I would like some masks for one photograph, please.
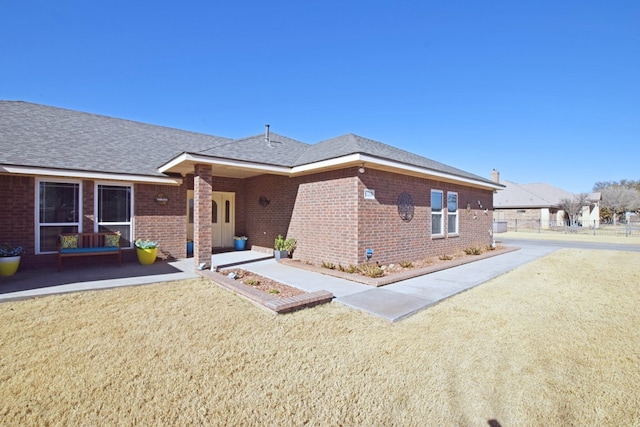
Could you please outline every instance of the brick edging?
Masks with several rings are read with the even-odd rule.
[[[200,270],[196,272],[202,276],[209,279],[217,285],[244,297],[278,314],[286,313],[321,304],[330,302],[334,297],[332,293],[324,290],[313,292],[309,292],[289,297],[279,298],[257,289],[209,270]]]

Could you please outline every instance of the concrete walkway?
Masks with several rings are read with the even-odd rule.
[[[278,263],[268,253],[253,251],[239,251],[212,255],[211,265],[221,268],[238,267],[309,292],[324,290],[334,294],[336,302],[393,321],[402,319],[428,307],[443,299],[478,285],[561,248],[537,244],[524,246],[519,250],[377,288],[351,281]],[[171,262],[157,262],[151,266],[142,266],[136,263],[123,264],[121,269],[109,265],[86,268],[70,268],[62,272],[42,270],[20,272],[11,278],[0,278],[0,302],[10,300],[69,292],[137,285],[199,277],[195,271],[193,258]]]
[[[432,305],[441,300],[476,286],[534,260],[560,249],[556,247],[532,246],[504,254],[421,276],[381,287],[374,288],[370,286],[281,264],[272,259],[253,263],[243,264],[242,268],[271,279],[309,291],[326,290],[334,294],[337,302],[391,321],[401,320]]]

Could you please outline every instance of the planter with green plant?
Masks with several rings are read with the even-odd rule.
[[[292,238],[285,239],[280,233],[274,243],[274,255],[276,260],[279,261],[280,259],[289,257],[295,248],[296,246],[296,239]]]
[[[142,265],[150,265],[154,263],[156,259],[158,250],[158,242],[147,239],[137,239],[135,243],[138,260]]]
[[[24,249],[20,246],[14,246],[7,243],[3,243],[5,244],[0,245],[0,276],[10,276],[14,275],[17,271],[20,263],[21,255],[24,254]]]

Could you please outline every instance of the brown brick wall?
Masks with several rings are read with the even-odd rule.
[[[22,246],[26,252],[21,258],[21,268],[37,266],[38,260],[35,253],[35,181],[34,177],[5,175],[0,175],[0,218],[0,243],[6,242],[12,245]]]
[[[374,249],[373,261],[383,263],[396,262],[452,253],[473,246],[485,246],[490,244],[489,230],[492,222],[492,191],[475,189],[455,184],[367,169],[365,174],[359,174],[359,192],[360,244],[358,250],[358,262],[364,262],[366,248]],[[432,189],[443,191],[445,208],[447,191],[458,192],[459,216],[458,234],[449,236],[446,232],[446,210],[443,212],[445,237],[431,237],[431,202],[430,198]],[[398,197],[404,192],[408,193],[414,204],[414,215],[411,221],[403,221],[398,212]],[[365,188],[375,190],[376,200],[365,200],[363,196]],[[471,204],[472,210],[467,214],[466,207],[467,203]],[[477,203],[479,199],[483,205],[482,210]],[[487,214],[483,213],[486,207]]]
[[[293,258],[318,264],[324,261],[346,265],[364,262],[366,248],[374,249],[373,260],[385,263],[453,253],[471,246],[483,247],[491,243],[489,232],[492,221],[492,191],[465,187],[459,185],[367,169],[366,174],[359,174],[356,168],[294,178],[274,176],[262,176],[249,179],[246,186],[245,201],[246,230],[250,244],[272,248],[276,234],[297,238],[298,245]],[[435,239],[431,237],[430,192],[432,188],[442,190],[445,196],[447,191],[457,191],[459,206],[459,235]],[[397,201],[402,192],[410,193],[415,206],[413,219],[409,222],[403,221],[398,214]],[[376,190],[376,200],[363,200],[364,188]],[[260,197],[270,202],[265,206],[260,206]],[[467,202],[471,209],[466,211]],[[481,200],[482,208],[477,205]]]
[[[134,191],[134,229],[133,233],[134,239],[140,238],[153,240],[159,243],[158,257],[164,259],[182,258],[186,257],[186,199],[187,183],[180,186],[174,186],[143,184],[135,184]],[[157,197],[160,193],[169,200],[165,204],[158,202]]]

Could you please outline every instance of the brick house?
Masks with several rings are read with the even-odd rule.
[[[277,234],[298,239],[294,258],[318,264],[324,261],[346,265],[364,263],[367,248],[374,251],[372,260],[387,263],[449,253],[472,246],[490,244],[494,192],[504,187],[493,181],[352,133],[311,145],[271,132],[236,140],[19,101],[0,101],[0,196],[4,202],[0,207],[0,241],[24,246],[23,267],[53,266],[57,234],[64,232],[111,230],[121,232],[126,247],[132,249],[135,238],[149,238],[160,243],[160,258],[185,258],[187,239],[194,239],[194,265],[210,262],[212,249],[232,248],[234,236],[246,235],[249,246],[270,249]],[[134,250],[128,250],[124,258],[135,259]]]
[[[504,180],[500,180],[500,173],[494,169],[490,175],[493,181],[504,185],[504,189],[496,194],[494,198],[494,219],[499,222],[506,223],[509,229],[523,228],[540,229],[549,229],[565,225],[569,217],[563,209],[563,199],[576,199],[577,195],[546,183],[539,183],[519,184]],[[588,194],[580,212],[579,223],[583,226],[599,227],[600,221],[600,213],[599,206],[602,194],[596,192]]]

